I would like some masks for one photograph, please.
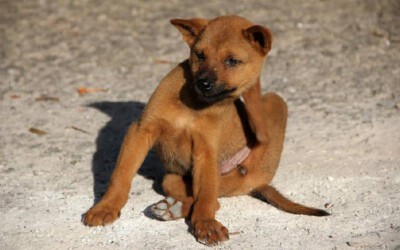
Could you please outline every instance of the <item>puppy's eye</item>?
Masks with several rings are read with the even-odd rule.
[[[230,58],[226,59],[225,64],[231,67],[237,66],[236,65],[241,63],[241,61],[233,58],[232,57],[228,57]]]
[[[202,52],[197,52],[195,53],[198,60],[200,61],[204,61],[206,59],[204,53]]]

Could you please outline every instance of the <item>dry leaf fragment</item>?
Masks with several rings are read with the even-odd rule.
[[[59,100],[59,98],[55,97],[48,96],[44,95],[40,95],[42,96],[36,98],[35,101],[51,101],[58,102]]]
[[[371,34],[377,37],[388,37],[388,32],[382,29],[378,28],[374,29],[371,33],[373,33]]]
[[[238,231],[234,232],[229,232],[229,235],[240,235],[240,232]]]
[[[22,96],[15,94],[14,94],[9,97],[12,99],[18,99]]]
[[[73,126],[70,127],[70,128],[75,130],[86,134],[91,134],[89,132],[80,128]]]
[[[175,64],[177,63],[172,61],[161,59],[158,59],[154,60],[155,63],[160,64]]]
[[[81,87],[77,89],[77,91],[81,96],[85,94],[99,92],[104,92],[108,91],[108,89],[102,88],[89,88]]]
[[[47,134],[47,132],[33,127],[32,126],[29,130],[30,132],[38,135],[43,135]]]

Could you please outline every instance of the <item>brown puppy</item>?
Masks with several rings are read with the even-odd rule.
[[[237,16],[224,16],[212,20],[198,19],[183,20],[175,19],[170,21],[180,31],[191,50],[189,59],[181,63],[164,78],[153,94],[139,120],[130,127],[125,137],[114,173],[107,191],[100,202],[88,211],[84,218],[84,224],[91,226],[106,225],[116,220],[128,199],[132,179],[141,165],[149,150],[154,146],[164,163],[167,173],[163,181],[163,189],[168,197],[156,204],[153,208],[154,213],[162,219],[176,219],[191,215],[191,222],[194,228],[194,234],[199,242],[212,245],[228,239],[228,230],[214,218],[219,205],[216,197],[251,194],[264,198],[277,207],[288,212],[322,216],[327,215],[326,211],[306,207],[289,201],[268,184],[272,179],[278,166],[283,146],[287,115],[286,103],[279,96],[272,94],[261,95],[259,77],[265,58],[271,47],[272,37],[269,30]],[[237,98],[244,97],[245,105]],[[241,164],[236,168],[232,167]]]

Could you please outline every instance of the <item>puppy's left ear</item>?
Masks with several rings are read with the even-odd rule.
[[[181,33],[183,38],[183,40],[187,42],[189,46],[193,45],[196,39],[200,34],[203,29],[205,28],[208,23],[208,20],[204,19],[196,18],[192,19],[174,19],[170,20],[170,23],[176,27]]]
[[[264,56],[271,50],[272,44],[272,34],[269,29],[266,28],[260,25],[254,25],[244,30],[243,33],[245,37],[250,43],[253,46]]]

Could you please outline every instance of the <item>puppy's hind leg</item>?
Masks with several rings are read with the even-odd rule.
[[[273,93],[267,93],[261,97],[259,83],[244,95],[246,108],[253,131],[257,136],[258,142],[251,149],[250,155],[241,165],[241,167],[225,176],[221,176],[221,183],[219,191],[219,196],[231,196],[244,194],[248,194],[256,188],[269,183],[272,179],[278,166],[283,148],[283,143],[285,134],[287,115],[287,105],[281,97]],[[263,138],[267,140],[258,139]]]
[[[153,213],[158,219],[163,220],[174,220],[187,217],[190,213],[193,203],[193,199],[191,189],[191,181],[185,178],[180,175],[174,174],[166,174],[163,180],[162,186],[165,193],[167,197],[153,205],[151,209]]]

